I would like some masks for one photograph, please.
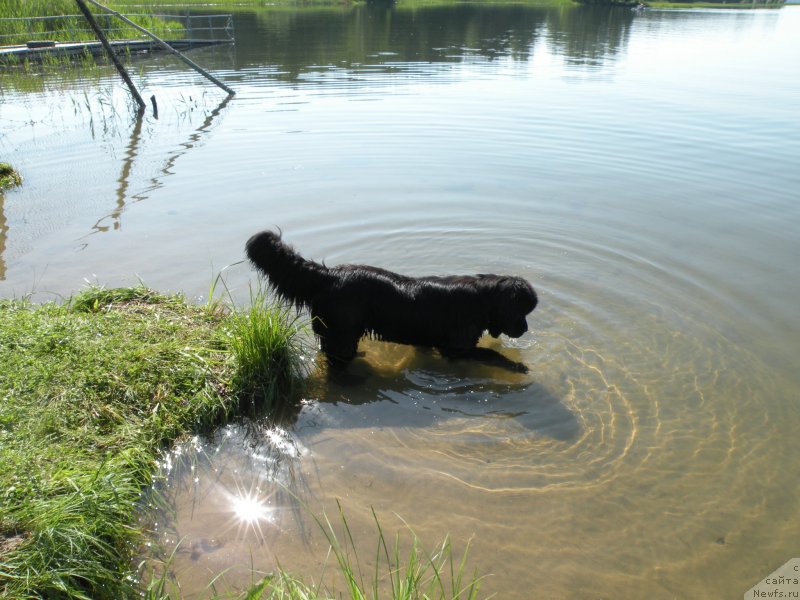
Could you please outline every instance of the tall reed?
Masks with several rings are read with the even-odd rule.
[[[282,305],[269,299],[267,290],[259,284],[256,288],[250,287],[249,304],[238,307],[226,286],[230,316],[226,319],[227,335],[226,341],[230,349],[235,367],[233,386],[240,398],[262,411],[271,412],[280,411],[288,403],[294,402],[311,365],[304,342],[305,327],[300,317],[290,306]],[[213,298],[217,282],[222,281],[219,276],[208,297]]]

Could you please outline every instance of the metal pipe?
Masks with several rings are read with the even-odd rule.
[[[144,101],[133,83],[129,75],[117,56],[111,45],[86,5],[83,0],[76,0],[76,3],[112,61],[139,106],[139,112],[143,112],[146,106]]]
[[[173,48],[166,42],[158,37],[154,34],[117,12],[101,4],[95,0],[86,0],[95,6],[115,16],[124,22],[149,36],[158,43],[161,47],[175,55],[188,65],[211,81],[230,95],[234,95],[236,92],[178,51]],[[84,0],[75,0],[81,2]]]

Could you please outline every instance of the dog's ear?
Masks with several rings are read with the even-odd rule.
[[[538,298],[532,286],[525,280],[518,277],[503,276],[497,277],[494,283],[493,304],[493,311],[488,328],[489,332],[492,336],[497,337],[501,334],[505,334],[515,338],[520,336],[528,330],[526,317],[538,304]]]
[[[485,283],[492,282],[492,294],[497,304],[502,306],[504,311],[526,315],[535,309],[538,303],[538,296],[530,283],[521,277],[511,276],[478,275]]]
[[[534,289],[530,283],[524,279],[519,277],[508,277],[506,283],[510,302],[514,308],[522,314],[526,315],[535,309],[538,303],[538,297]]]

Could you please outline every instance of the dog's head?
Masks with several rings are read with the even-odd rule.
[[[533,311],[538,302],[537,294],[529,282],[519,277],[505,276],[494,276],[495,280],[492,295],[492,311],[490,317],[490,322],[487,328],[490,334],[494,337],[505,334],[513,338],[517,338],[523,335],[528,329],[526,315]]]

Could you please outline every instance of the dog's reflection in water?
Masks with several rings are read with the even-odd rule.
[[[578,418],[564,403],[559,392],[532,380],[530,376],[483,363],[451,360],[432,350],[368,340],[361,343],[364,349],[352,362],[346,372],[336,369],[327,369],[323,360],[315,373],[307,397],[314,399],[305,406],[301,426],[324,427],[433,427],[450,419],[492,419],[511,419],[532,433],[561,441],[574,440],[581,430]],[[521,351],[515,348],[503,348],[513,357]]]

